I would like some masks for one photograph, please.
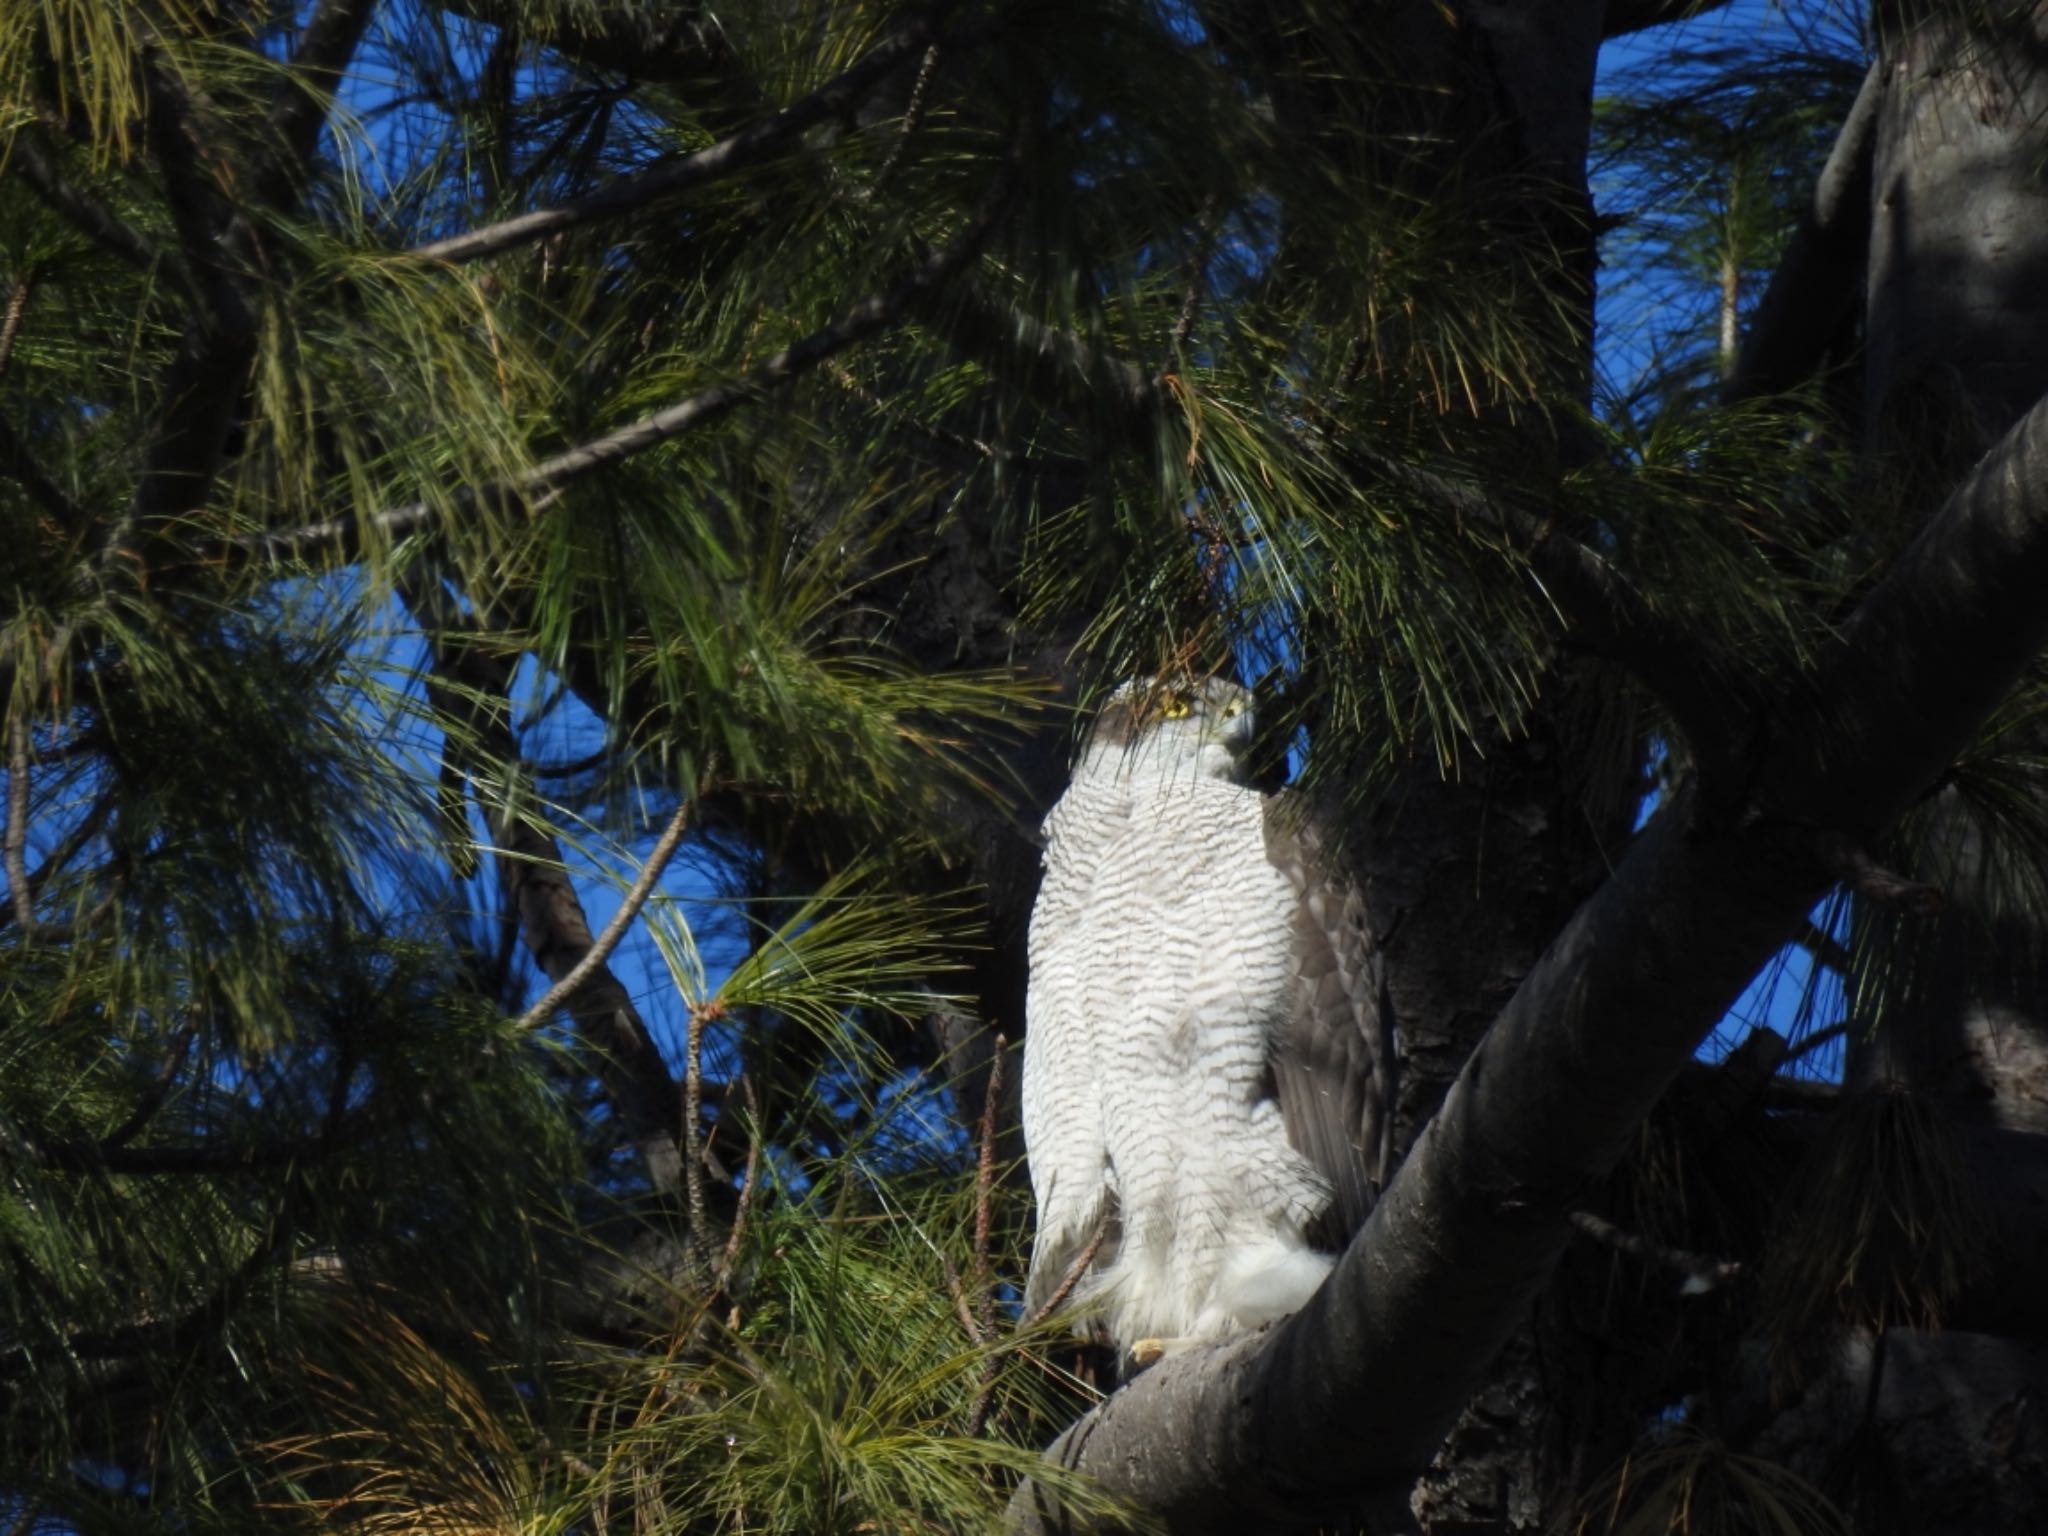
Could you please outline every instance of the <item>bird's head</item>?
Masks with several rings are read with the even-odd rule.
[[[1121,773],[1238,778],[1240,758],[1255,734],[1251,692],[1221,677],[1195,678],[1185,674],[1132,678],[1119,686],[1103,706],[1088,737],[1082,760],[1083,768],[1108,768]]]

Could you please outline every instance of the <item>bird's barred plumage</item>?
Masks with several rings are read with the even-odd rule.
[[[1201,683],[1126,683],[1102,711],[1065,794],[1046,822],[1046,875],[1033,919],[1022,1111],[1039,1217],[1025,1307],[1042,1306],[1099,1229],[1105,1240],[1073,1298],[1097,1304],[1114,1340],[1212,1338],[1286,1314],[1306,1301],[1330,1265],[1313,1240],[1335,1246],[1363,1217],[1384,1167],[1383,1106],[1393,1057],[1372,986],[1370,953],[1357,891],[1330,875],[1315,826],[1241,780],[1237,758],[1251,737],[1249,694],[1215,678]]]

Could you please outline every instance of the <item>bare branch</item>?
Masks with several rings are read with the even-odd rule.
[[[1070,1264],[1052,1293],[1038,1308],[1020,1320],[1020,1330],[1032,1328],[1043,1322],[1064,1304],[1094,1261],[1108,1235],[1107,1216],[1098,1220],[1096,1229],[1089,1241]]]
[[[686,796],[678,805],[613,917],[578,962],[517,1020],[518,1028],[531,1029],[544,1023],[562,1006],[604,965],[645,904],[684,837],[694,805],[694,796]],[[694,1146],[695,1129],[686,1125],[685,1130]]]
[[[751,1079],[741,1074],[740,1091],[752,1123],[749,1128],[749,1143],[736,1210],[711,1290],[715,1294],[726,1290],[741,1250],[749,1215],[756,1193],[765,1132],[759,1121],[759,1105]]]
[[[0,315],[0,378],[4,378],[12,357],[33,289],[33,281],[31,275],[24,275],[16,283],[9,297],[4,313]]]
[[[711,1020],[725,1015],[723,1004],[709,1002],[691,1005],[688,1009],[681,1155],[684,1165],[687,1213],[692,1232],[705,1231],[707,1198],[702,1139],[702,1043],[704,1026]]]
[[[973,1233],[976,1297],[982,1337],[993,1335],[995,1302],[991,1260],[991,1242],[996,1150],[997,1111],[1004,1085],[1007,1039],[999,1032],[994,1039],[994,1046],[980,1118],[974,1229]]]
[[[52,518],[64,534],[80,533],[87,525],[87,515],[40,467],[24,442],[4,418],[0,416],[0,469],[19,482],[30,497]]]
[[[1810,923],[1795,941],[1819,963],[1843,977],[1849,976],[1853,967],[1853,958],[1845,945],[1816,925]]]
[[[1802,1036],[1795,1045],[1791,1045],[1780,1064],[1780,1070],[1804,1059],[1845,1036],[1865,1021],[1851,1017]]]
[[[29,733],[21,717],[16,713],[8,718],[8,792],[4,836],[0,839],[15,921],[26,935],[36,929],[32,891],[27,872],[25,855],[30,793]]]
[[[722,179],[783,151],[813,126],[847,114],[865,95],[938,38],[944,16],[957,6],[958,0],[942,0],[875,47],[864,58],[825,85],[770,117],[710,146],[635,176],[623,178],[598,192],[416,248],[412,254],[424,260],[463,263],[531,243],[552,234],[644,208],[661,199]]]
[[[1679,1272],[1685,1277],[1680,1288],[1681,1296],[1702,1295],[1743,1277],[1748,1271],[1739,1261],[1713,1259],[1656,1242],[1625,1230],[1589,1211],[1573,1211],[1568,1218],[1575,1229],[1604,1245]]]

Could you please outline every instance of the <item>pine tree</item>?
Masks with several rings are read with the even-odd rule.
[[[1155,1518],[1178,1532],[1417,1518],[1424,1529],[2024,1529],[2041,1486],[2032,1147],[2040,988],[2039,646],[2048,639],[2038,47],[2026,12],[1919,9],[1777,42],[1688,39],[1594,107],[1601,41],[1697,7],[1585,3],[1529,18],[1483,6],[800,1],[723,13],[570,0],[320,0],[308,7],[47,0],[0,15],[0,671],[6,799],[0,953],[0,1518],[21,1528],[940,1530]],[[1090,703],[1123,676],[1173,667],[1257,673],[1270,762],[1340,808],[1403,1050],[1399,1177],[1315,1304],[1277,1333],[1160,1365],[1108,1399],[1060,1320],[1015,1315],[1023,1208],[1012,1105],[1038,817]],[[1712,1068],[1694,1050],[1787,943],[1820,967],[1792,1037],[1761,1027]],[[1642,319],[1656,343],[1618,388],[1604,331]],[[1799,1080],[1799,1060],[1844,1040],[1844,1082]]]

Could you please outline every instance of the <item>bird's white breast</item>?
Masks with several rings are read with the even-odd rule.
[[[1111,758],[1085,765],[1047,822],[1046,879],[1033,917],[1024,1111],[1043,1241],[1049,1251],[1072,1251],[1093,1222],[1105,1192],[1116,1201],[1122,1237],[1097,1274],[1116,1337],[1209,1335],[1298,1307],[1325,1268],[1302,1235],[1327,1198],[1326,1186],[1290,1146],[1269,1091],[1268,1048],[1291,1003],[1294,892],[1265,854],[1264,799],[1257,791],[1211,774],[1144,772],[1145,762]]]

